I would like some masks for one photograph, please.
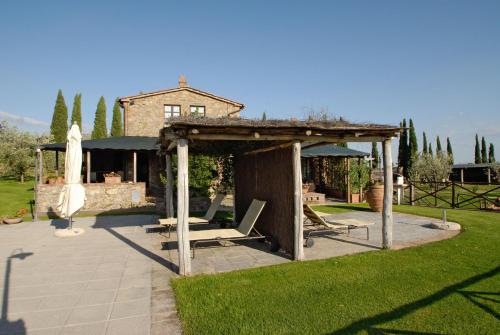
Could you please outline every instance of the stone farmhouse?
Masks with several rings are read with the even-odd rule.
[[[158,210],[163,209],[165,188],[161,181],[161,174],[165,172],[165,156],[160,154],[159,142],[161,130],[170,122],[180,117],[193,116],[203,118],[231,118],[238,119],[245,106],[241,103],[210,93],[189,86],[185,77],[181,75],[178,82],[178,87],[122,97],[119,100],[123,110],[124,136],[82,141],[82,150],[84,154],[82,176],[87,196],[86,204],[82,211],[99,212],[145,206],[149,199],[154,199]],[[369,154],[328,144],[307,148],[307,143],[303,143],[302,163],[305,201],[322,202],[327,195],[350,200],[351,189],[345,185],[350,185],[345,169],[338,172],[333,167],[347,165],[350,159],[361,159]],[[62,183],[51,184],[46,182],[45,177],[48,171],[43,172],[41,168],[37,171],[38,179],[38,186],[36,190],[36,212],[41,214],[55,212],[51,206],[56,202]],[[56,156],[65,149],[65,143],[41,145],[39,149],[39,163],[44,151],[56,151]],[[110,183],[107,177],[112,172],[119,176],[119,182]],[[208,199],[203,199],[198,207],[193,200],[191,209],[202,209]],[[59,171],[58,162],[54,170]],[[324,170],[323,166],[328,166],[330,170]]]

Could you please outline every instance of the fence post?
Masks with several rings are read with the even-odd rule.
[[[410,205],[413,206],[414,206],[415,193],[414,186],[413,182],[410,182],[410,192],[409,190],[410,194]]]
[[[451,184],[452,188],[452,208],[455,208],[455,182],[451,181],[452,185]]]

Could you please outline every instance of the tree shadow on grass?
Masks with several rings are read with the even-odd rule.
[[[366,331],[370,334],[385,334],[383,333],[394,334],[427,334],[425,333],[411,332],[405,331],[376,328],[377,325],[393,320],[399,319],[421,308],[423,308],[447,297],[452,294],[458,293],[463,294],[461,290],[480,281],[494,276],[500,273],[500,266],[489,271],[469,278],[461,282],[444,288],[431,295],[421,299],[401,306],[390,311],[378,314],[374,316],[356,321],[347,326],[332,332],[329,334],[349,334]],[[484,308],[484,303],[482,307],[478,306],[487,312],[498,318],[498,314],[489,308]],[[484,295],[496,295],[496,293],[480,292]],[[477,305],[477,301],[472,301],[469,297],[469,300]]]

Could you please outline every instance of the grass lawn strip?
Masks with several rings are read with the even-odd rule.
[[[187,334],[312,334],[325,333],[340,334],[363,333],[395,333],[414,332],[438,334],[500,334],[500,294],[500,217],[497,213],[457,210],[448,210],[448,219],[462,224],[464,232],[452,239],[398,251],[380,251],[306,262],[296,262],[263,268],[246,270],[216,275],[207,275],[178,279],[173,282],[180,316]],[[442,211],[438,209],[404,206],[395,206],[395,211],[440,218]]]

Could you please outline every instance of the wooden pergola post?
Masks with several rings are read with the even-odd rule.
[[[87,184],[90,184],[91,182],[91,152],[88,150],[86,153],[86,180]]]
[[[460,179],[461,185],[463,188],[464,182],[464,171],[462,167],[460,170]]]
[[[188,167],[188,144],[187,139],[178,139],[177,144],[178,170],[177,187],[177,233],[179,262],[179,275],[189,275],[191,271],[190,244],[189,237],[189,190]]]
[[[491,169],[492,168],[488,167],[487,172],[487,182],[489,186],[491,183]]]
[[[294,195],[294,260],[304,260],[303,241],[303,210],[302,187],[301,158],[301,144],[299,141],[295,141],[292,147],[293,173]]]
[[[359,202],[362,203],[363,201],[363,187],[361,181],[362,177],[361,168],[361,159],[362,158],[358,157],[358,172],[359,190]]]
[[[59,151],[56,151],[55,158],[55,170],[56,176],[59,176]]]
[[[349,171],[350,169],[350,161],[348,157],[345,158],[346,177],[345,175],[346,185],[346,201],[347,203],[351,203],[351,183]]]
[[[39,164],[39,184],[43,184],[43,154],[42,150],[39,150],[38,154]]]
[[[165,194],[166,218],[174,218],[173,197],[173,184],[172,161],[172,155],[169,151],[165,156],[166,168],[166,175]]]
[[[136,183],[137,181],[137,153],[135,150],[133,153],[133,183]]]
[[[393,189],[392,170],[392,166],[391,139],[387,139],[383,141],[383,154],[384,188],[383,208],[382,217],[382,247],[385,249],[390,249],[392,245],[393,215],[392,206]]]

